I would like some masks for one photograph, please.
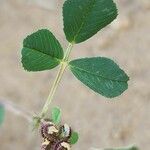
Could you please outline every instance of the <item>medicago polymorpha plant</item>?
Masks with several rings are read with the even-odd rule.
[[[79,44],[89,39],[93,36],[99,31],[111,23],[116,18],[118,14],[116,4],[111,0],[65,0],[63,7],[63,13],[64,31],[66,38],[68,42],[68,46],[65,51],[59,42],[56,38],[53,33],[47,29],[41,29],[33,33],[25,38],[23,42],[22,55],[22,65],[26,71],[35,72],[47,70],[50,70],[58,66],[59,66],[58,72],[50,91],[50,93],[41,111],[38,115],[33,117],[34,128],[38,128],[40,124],[41,137],[43,137],[42,150],[67,150],[71,149],[72,145],[78,141],[78,133],[73,130],[68,124],[61,124],[61,112],[59,108],[55,107],[51,110],[52,114],[47,118],[46,116],[48,112],[50,105],[59,84],[66,69],[70,70],[77,79],[92,90],[97,93],[108,98],[113,98],[118,96],[122,94],[128,87],[128,83],[129,77],[114,61],[109,58],[104,57],[100,56],[95,57],[83,58],[72,60],[69,57],[74,45]],[[0,123],[2,122],[3,118],[4,111],[2,106],[0,104]],[[118,148],[118,150],[135,150],[138,148],[132,147],[127,148]]]

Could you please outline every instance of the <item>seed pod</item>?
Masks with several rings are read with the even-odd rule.
[[[71,147],[69,143],[63,140],[59,140],[61,141],[57,141],[52,147],[52,150],[71,150]]]
[[[61,136],[64,140],[68,140],[70,138],[71,134],[71,127],[67,124],[63,124],[65,125],[61,126],[60,131],[61,129],[60,133],[61,131]]]
[[[57,140],[59,135],[59,131],[55,124],[51,123],[53,122],[47,121],[43,121],[41,124],[41,134],[43,138],[48,140],[49,141],[53,142]]]

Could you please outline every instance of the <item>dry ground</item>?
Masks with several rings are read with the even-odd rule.
[[[91,147],[100,147],[121,146],[135,143],[143,150],[150,150],[150,68],[150,55],[149,51],[150,37],[150,0],[116,0],[119,8],[119,16],[117,21],[85,43],[75,46],[72,54],[72,58],[76,58],[82,56],[105,56],[113,58],[129,74],[131,79],[129,85],[129,89],[122,95],[115,99],[109,100],[99,95],[97,95],[91,91],[74,78],[72,74],[67,70],[55,96],[52,106],[57,105],[62,108],[64,122],[67,122],[80,132],[80,140],[77,145],[72,148],[75,150],[87,150]],[[63,33],[63,29],[61,13],[62,1],[56,0],[37,1],[21,0],[0,0],[0,87],[0,98],[4,98],[16,103],[22,107],[36,113],[40,111],[48,94],[49,90],[58,68],[48,72],[34,73],[29,73],[24,71],[21,66],[20,59],[20,51],[23,38],[28,34],[40,28],[48,28],[52,30],[65,48],[67,44]],[[0,150],[36,150],[40,149],[40,144],[41,140],[38,134],[31,132],[31,128],[26,120],[10,112],[7,112],[5,122],[3,126],[0,130]]]

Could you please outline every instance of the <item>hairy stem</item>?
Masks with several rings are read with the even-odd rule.
[[[67,62],[69,58],[71,50],[72,50],[73,46],[73,44],[69,43],[69,44],[65,53],[64,58],[62,62],[56,77],[54,81],[53,85],[50,91],[50,93],[44,106],[40,114],[40,118],[44,118],[47,112],[53,98],[57,88],[62,78],[64,72],[67,66]]]

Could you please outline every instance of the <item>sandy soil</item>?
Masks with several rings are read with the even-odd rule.
[[[149,51],[150,35],[150,0],[116,0],[119,8],[119,18],[111,25],[86,42],[75,46],[72,54],[72,58],[91,56],[106,56],[114,59],[129,74],[131,79],[129,84],[129,88],[124,94],[117,98],[110,100],[94,93],[83,85],[67,70],[55,96],[52,106],[56,105],[62,108],[63,116],[63,122],[67,122],[77,130],[80,134],[80,141],[72,148],[75,150],[86,150],[92,147],[101,147],[120,146],[132,144],[137,144],[143,150],[149,150],[150,144],[150,83],[150,55]],[[23,108],[38,113],[41,109],[47,97],[51,85],[56,74],[57,68],[51,71],[36,73],[29,73],[24,71],[21,66],[20,59],[20,50],[22,46],[22,39],[28,34],[40,28],[47,28],[54,32],[56,36],[66,49],[67,43],[63,31],[61,8],[63,2],[48,0],[42,3],[42,1],[16,0],[0,0],[0,87],[0,97],[8,100],[19,105]],[[36,150],[40,149],[41,140],[38,134],[31,131],[31,127],[25,119],[7,111],[5,122],[0,130],[0,150]]]

